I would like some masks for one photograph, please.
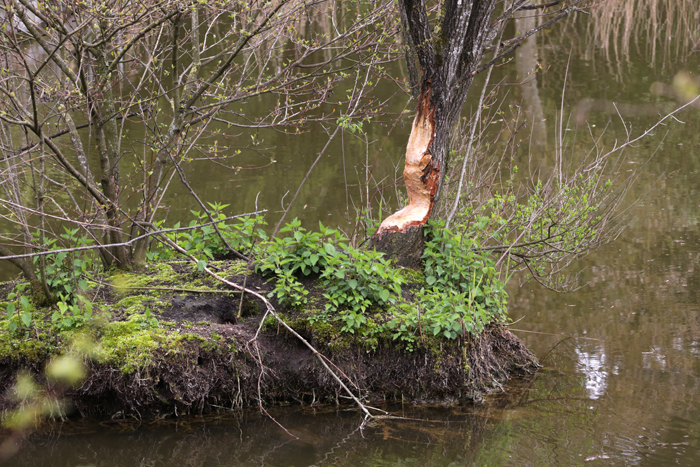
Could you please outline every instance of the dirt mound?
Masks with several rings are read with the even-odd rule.
[[[87,377],[78,388],[67,390],[46,381],[42,371],[53,356],[73,352],[69,334],[36,333],[23,340],[0,341],[0,409],[17,406],[10,390],[19,372],[27,369],[44,386],[46,394],[67,399],[82,414],[109,416],[120,413],[147,418],[237,407],[257,403],[261,399],[267,403],[304,403],[337,402],[346,396],[337,382],[309,348],[269,316],[261,324],[263,304],[221,287],[187,271],[161,267],[159,275],[120,278],[118,290],[104,296],[110,300],[112,321],[92,330],[97,344],[90,358],[82,358],[88,366]],[[393,399],[448,403],[468,399],[478,399],[487,393],[502,389],[501,384],[514,375],[534,372],[537,368],[536,359],[513,334],[500,325],[489,325],[478,337],[464,336],[451,341],[434,339],[412,349],[403,347],[386,335],[372,340],[342,332],[339,325],[313,321],[313,312],[285,310],[282,319],[323,355],[352,391],[365,401]],[[266,295],[270,288],[261,277],[245,272],[236,278]],[[308,284],[315,301],[321,298],[323,292]]]

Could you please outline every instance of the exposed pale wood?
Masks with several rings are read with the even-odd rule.
[[[383,221],[378,232],[379,235],[391,231],[405,232],[408,227],[423,224],[428,220],[434,203],[434,199],[440,168],[439,163],[435,163],[430,152],[435,132],[435,109],[430,107],[430,90],[421,96],[421,107],[414,120],[407,147],[404,174],[404,178],[410,204]]]

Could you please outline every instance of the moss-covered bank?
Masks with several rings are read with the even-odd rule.
[[[131,413],[143,417],[185,413],[257,403],[259,395],[268,403],[313,403],[335,401],[344,396],[339,386],[307,348],[269,316],[261,326],[263,304],[227,289],[183,262],[155,263],[145,273],[117,275],[89,285],[94,310],[91,319],[80,327],[60,328],[52,318],[57,309],[32,311],[32,325],[10,332],[10,320],[0,320],[0,406],[8,409],[18,404],[12,390],[18,372],[26,368],[54,394],[61,392],[43,377],[46,364],[58,354],[73,354],[84,361],[89,372],[80,386],[61,393],[83,414]],[[312,279],[303,284],[309,292],[308,306],[301,310],[285,309],[275,302],[284,320],[338,367],[355,389],[369,400],[391,398],[420,401],[452,401],[477,398],[493,390],[514,374],[535,370],[536,360],[517,338],[500,325],[491,324],[476,338],[467,334],[454,340],[421,332],[408,343],[378,324],[391,318],[392,310],[384,308],[366,314],[371,317],[355,333],[341,332],[343,323],[317,320],[325,300]],[[274,288],[239,262],[212,263],[223,277],[257,291],[268,292]],[[404,287],[405,303],[412,303],[411,282],[423,280],[413,272],[407,274],[409,284]],[[5,284],[4,297],[12,290],[12,284]]]

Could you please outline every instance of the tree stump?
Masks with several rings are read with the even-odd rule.
[[[421,259],[425,247],[424,234],[424,225],[408,227],[405,232],[395,231],[386,231],[375,234],[371,239],[371,244],[376,250],[386,254],[388,258],[397,260],[398,267],[399,266],[415,269],[422,269]]]

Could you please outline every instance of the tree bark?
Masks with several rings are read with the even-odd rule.
[[[407,206],[384,220],[372,240],[373,246],[401,264],[414,264],[413,255],[424,248],[415,244],[415,234],[412,228],[425,225],[432,216],[435,203],[439,197],[448,164],[448,147],[450,134],[460,114],[470,87],[486,48],[493,39],[495,27],[491,19],[497,0],[446,0],[438,13],[435,26],[430,24],[424,0],[399,0],[399,7],[411,80],[420,79],[419,83],[411,82],[411,89],[420,89],[416,113],[407,147],[404,174],[409,202]],[[398,249],[397,245],[407,245],[405,250]],[[423,242],[422,233],[417,240]]]
[[[41,281],[36,274],[31,260],[21,259],[10,259],[9,261],[21,270],[24,277],[30,284],[33,301],[39,306],[45,306],[50,305],[53,297],[47,296],[46,292]],[[0,244],[0,259],[4,256],[11,256],[16,253]]]

